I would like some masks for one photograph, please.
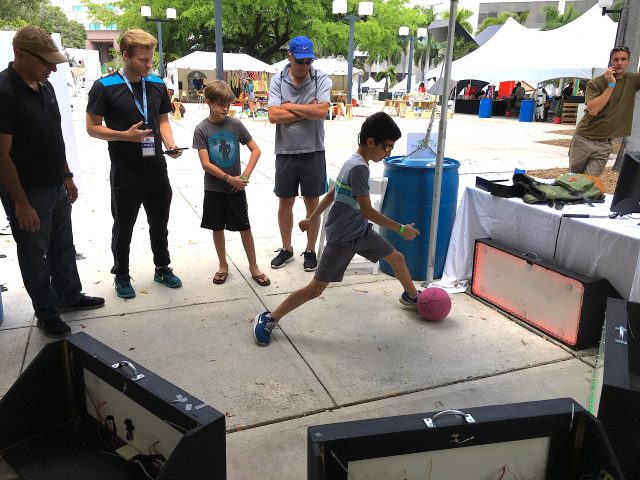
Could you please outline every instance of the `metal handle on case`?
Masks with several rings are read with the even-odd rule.
[[[467,423],[475,423],[475,419],[469,414],[459,410],[446,410],[439,412],[432,417],[434,418],[424,418],[423,420],[428,428],[435,428],[435,420],[441,417],[451,415],[457,415],[462,416]]]
[[[619,326],[614,327],[615,331],[618,333],[618,337],[614,339],[615,343],[626,345],[627,345],[627,334],[626,336],[627,331],[626,327],[625,327],[621,325]]]
[[[130,380],[135,381],[139,380],[145,377],[145,375],[143,374],[138,374],[136,367],[130,362],[126,360],[124,360],[120,362],[112,365],[112,368],[117,369],[123,367],[128,367],[132,370],[133,374],[133,375],[130,379]]]
[[[531,258],[529,259],[537,260],[541,260],[541,258],[534,252],[530,251],[526,251],[521,254],[521,256]]]

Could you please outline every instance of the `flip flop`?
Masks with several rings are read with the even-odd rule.
[[[252,277],[257,284],[265,287],[270,285],[271,283],[270,279],[266,276],[267,275],[263,273],[259,275],[252,275]]]
[[[213,280],[212,280],[214,284],[218,284],[219,285],[224,284],[228,276],[228,272],[216,272],[214,275]]]

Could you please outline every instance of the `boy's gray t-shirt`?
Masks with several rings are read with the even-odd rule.
[[[197,149],[207,149],[210,162],[231,176],[237,176],[241,174],[240,151],[240,144],[246,145],[253,138],[240,120],[226,117],[222,123],[215,123],[206,118],[195,127],[192,148]],[[232,186],[205,171],[205,190],[226,193],[232,193]]]
[[[336,179],[334,201],[329,212],[325,227],[327,242],[340,243],[351,241],[363,235],[367,230],[368,222],[363,216],[356,198],[358,196],[369,195],[369,165],[360,154],[354,153],[343,165]]]
[[[270,84],[268,107],[278,106],[284,103],[309,104],[315,100],[319,103],[330,103],[330,93],[331,83],[328,75],[311,67],[308,79],[298,88],[294,86],[289,76],[290,65],[287,65],[284,70],[273,77]],[[318,120],[304,120],[291,123],[276,123],[275,148],[275,154],[293,154],[325,151],[324,140],[324,119]]]

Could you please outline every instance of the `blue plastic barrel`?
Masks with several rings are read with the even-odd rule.
[[[532,122],[534,114],[535,106],[535,100],[531,99],[522,100],[520,109],[519,120],[521,122]]]
[[[479,111],[479,118],[491,118],[492,114],[492,100],[489,98],[482,98],[481,100],[480,98]]]
[[[389,179],[381,211],[385,215],[403,224],[414,223],[421,235],[411,241],[404,240],[397,232],[381,227],[381,234],[399,251],[404,255],[412,280],[426,280],[435,172],[435,159],[414,159],[397,156],[384,159],[384,176]],[[443,168],[434,271],[434,278],[441,278],[443,270],[456,212],[459,180],[458,174],[459,162],[445,157]],[[381,261],[381,270],[390,275],[394,275],[388,263]]]

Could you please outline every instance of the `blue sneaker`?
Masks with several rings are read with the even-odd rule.
[[[128,275],[116,275],[115,277],[114,284],[117,296],[124,299],[128,299],[135,298],[136,294],[131,284],[131,277]]]
[[[156,268],[154,276],[154,281],[161,283],[170,288],[178,288],[182,286],[182,283],[179,277],[178,277],[173,273],[172,269],[167,266],[160,268]]]
[[[255,323],[253,327],[253,331],[254,337],[256,341],[259,345],[265,346],[269,344],[271,335],[273,329],[277,328],[277,322],[273,321],[270,315],[270,312],[267,311],[255,317]]]
[[[405,291],[404,290],[401,296],[400,295],[399,301],[402,305],[417,308],[417,302],[418,298],[420,295],[421,291],[419,290],[418,289],[416,297],[412,297]]]

